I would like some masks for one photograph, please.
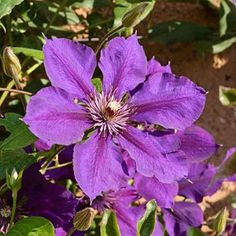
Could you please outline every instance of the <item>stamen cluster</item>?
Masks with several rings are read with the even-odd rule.
[[[134,107],[130,105],[127,101],[120,100],[116,100],[113,93],[105,93],[103,92],[95,95],[90,95],[87,100],[86,107],[89,114],[89,118],[93,124],[93,128],[98,128],[100,133],[107,134],[116,135],[120,133],[126,126],[130,120],[130,116],[134,113],[135,109]]]

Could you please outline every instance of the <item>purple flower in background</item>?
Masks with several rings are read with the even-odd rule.
[[[93,202],[92,206],[99,211],[104,211],[105,209],[109,209],[111,210],[116,214],[120,232],[122,236],[135,236],[136,234],[136,229],[138,220],[143,216],[145,210],[144,206],[131,206],[131,205],[134,201],[138,200],[138,195],[134,188],[130,187],[125,187],[127,188],[122,188],[118,191],[114,192],[115,191],[110,191],[105,193],[101,196],[98,196]]]
[[[175,202],[174,206],[172,210],[167,209],[163,211],[163,217],[165,224],[166,229],[169,235],[170,236],[187,236],[187,233],[190,227],[200,227],[203,222],[203,213],[201,209],[196,203],[184,202]]]
[[[166,128],[182,130],[192,125],[199,117],[203,109],[205,101],[205,91],[183,76],[176,76],[171,73],[169,66],[163,67],[153,59],[148,63],[143,49],[139,44],[135,35],[128,38],[118,37],[111,40],[101,52],[99,67],[103,74],[103,93],[96,93],[91,81],[96,65],[96,57],[92,49],[84,45],[65,39],[48,39],[43,49],[44,53],[44,65],[52,86],[41,90],[30,100],[24,120],[34,134],[49,145],[55,144],[66,145],[75,144],[73,162],[75,178],[82,189],[92,200],[98,195],[111,189],[117,191],[126,181],[122,168],[123,158],[121,154],[125,151],[135,161],[137,171],[147,177],[154,177],[160,182],[169,184],[186,176],[188,171],[184,152],[176,152],[179,147],[173,139],[177,139],[173,136],[165,137],[169,145],[166,152],[162,148],[163,138],[136,128],[136,123],[158,124]],[[77,143],[82,140],[85,131],[92,128],[96,131],[84,143]]]
[[[51,183],[46,180],[44,176],[39,173],[39,165],[34,165],[26,170],[23,175],[22,185],[22,189],[20,191],[20,197],[24,203],[22,207],[26,215],[33,216],[41,216],[46,218],[50,220],[56,228],[62,228],[65,230],[70,230],[70,223],[74,216],[78,202],[72,193],[61,186]]]
[[[176,182],[168,183],[163,183],[154,177],[146,177],[137,173],[135,175],[135,163],[131,161],[130,157],[126,155],[126,161],[128,169],[127,171],[130,177],[134,178],[135,182],[134,183],[135,187],[139,194],[143,196],[147,200],[155,199],[158,205],[163,208],[172,208],[174,197],[178,195],[178,194],[183,195],[197,202],[201,201],[204,195],[212,194],[217,190],[222,181],[218,181],[210,186],[211,181],[216,172],[217,168],[209,164],[198,163],[208,158],[217,150],[218,146],[213,137],[208,132],[201,128],[196,126],[191,126],[183,131],[179,131],[175,134],[169,135],[162,135],[167,132],[154,132],[153,135],[159,137],[159,143],[161,143],[161,147],[159,149],[166,153],[168,150],[168,140],[172,137],[171,141],[173,146],[174,140],[181,151],[186,155],[189,166],[188,165],[189,171],[188,176]],[[173,139],[173,137],[178,137],[177,139]]]

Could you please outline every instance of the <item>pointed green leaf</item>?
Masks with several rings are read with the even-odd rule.
[[[172,21],[163,22],[156,25],[151,29],[150,28],[149,37],[150,38],[156,41],[165,45],[168,45],[176,43],[190,43],[195,41],[211,39],[213,33],[212,32],[208,27],[201,25],[189,22],[170,20]]]
[[[17,5],[23,2],[23,0],[0,0],[0,19],[4,16],[10,14],[13,8]]]
[[[112,211],[108,210],[106,210],[103,215],[103,217],[101,223],[100,230],[101,236],[120,236],[119,230],[117,222],[116,216]]]
[[[53,236],[55,235],[54,230],[54,228],[51,222],[48,220],[42,217],[27,217],[29,218],[25,218],[17,222],[12,229],[8,232],[6,236]]]
[[[21,119],[21,115],[14,113],[6,113],[5,118],[0,119],[0,126],[5,126],[6,130],[10,132],[10,134],[0,145],[0,149],[9,150],[11,150],[23,148],[31,144],[37,140],[37,139],[29,130],[27,126],[24,122],[19,119]]]
[[[24,151],[20,149],[21,150],[0,150],[0,180],[4,179],[5,177],[6,171],[8,171],[8,173],[11,173],[14,168],[19,172],[29,166],[35,162],[36,162],[36,158],[32,157],[34,156],[29,155]]]
[[[154,230],[157,218],[156,209],[156,202],[153,200],[152,200],[148,202],[146,206],[146,210],[145,214],[142,218],[138,223],[138,231],[137,235],[140,236],[151,236],[153,231]]]
[[[12,47],[12,48],[15,54],[16,52],[16,54],[20,53],[24,54],[26,56],[33,57],[41,61],[45,58],[44,57],[42,50],[33,49],[29,48],[19,47]]]
[[[234,3],[229,0],[222,0],[220,6],[220,14],[219,29],[219,33],[221,37],[225,35],[226,33],[231,31],[232,30],[236,28],[236,7]]]

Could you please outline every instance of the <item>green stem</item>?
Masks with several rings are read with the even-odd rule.
[[[13,190],[12,193],[13,204],[11,213],[10,224],[10,228],[13,226],[15,217],[16,210],[17,200],[18,191],[17,190]]]
[[[8,188],[7,189],[7,185],[5,182],[0,188],[0,195],[2,195],[6,192]]]
[[[123,25],[121,25],[117,27],[110,31],[103,37],[101,41],[97,47],[95,51],[96,54],[98,54],[98,53],[102,47],[109,37],[110,37],[114,34],[118,32],[119,30],[123,29]]]
[[[52,162],[57,154],[59,154],[64,148],[64,146],[59,146],[51,156],[45,161],[41,167],[41,173],[44,174],[45,174],[46,171],[48,167]]]
[[[12,92],[16,93],[23,94],[27,95],[32,96],[32,93],[26,91],[15,89],[1,88],[0,87],[0,91]]]
[[[13,79],[12,81],[8,82],[10,83],[8,84],[6,89],[8,89],[6,90],[5,90],[0,98],[0,107],[1,107],[8,95],[10,91],[9,90],[10,89],[14,86],[15,83]]]
[[[42,62],[38,62],[40,63],[37,63],[30,67],[26,72],[27,75],[29,75],[42,64]]]
[[[47,170],[51,170],[61,168],[72,164],[72,162],[66,162],[68,163],[59,164],[55,166],[49,167],[48,166]]]
[[[18,79],[18,76],[14,76],[13,79],[15,83],[15,85],[17,89],[17,90],[21,90],[22,92],[23,89]],[[20,98],[24,111],[26,108],[26,102],[25,98],[21,92],[20,94]]]

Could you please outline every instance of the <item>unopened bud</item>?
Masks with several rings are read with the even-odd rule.
[[[95,214],[95,210],[93,208],[89,207],[88,207],[76,213],[76,214],[73,220],[73,224],[75,229],[81,231],[87,231],[90,227],[94,218]]]
[[[144,2],[139,4],[125,14],[122,19],[122,25],[128,28],[129,27],[134,27],[138,24],[148,15],[152,8],[153,8],[154,4],[153,2]]]
[[[23,171],[22,171],[19,173],[18,174],[15,168],[14,168],[11,173],[10,175],[7,171],[6,174],[6,180],[7,186],[10,190],[15,191],[19,191],[22,185],[22,177]]]
[[[21,66],[20,62],[18,58],[10,47],[6,47],[5,49],[4,47],[2,58],[2,64],[4,73],[11,78],[15,79],[16,78],[17,78],[21,71]]]
[[[226,207],[220,211],[216,217],[214,221],[213,228],[217,233],[223,233],[225,230],[227,222],[228,216],[229,218],[229,213]]]

